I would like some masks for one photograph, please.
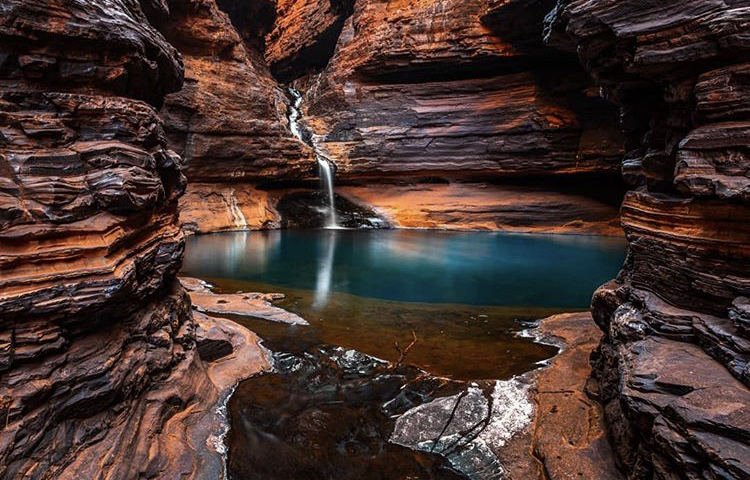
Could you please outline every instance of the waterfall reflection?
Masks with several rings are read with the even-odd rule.
[[[319,310],[325,307],[330,297],[333,267],[338,232],[335,230],[326,230],[322,237],[319,249],[316,283],[313,300],[313,308]]]

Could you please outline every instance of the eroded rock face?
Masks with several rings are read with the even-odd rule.
[[[247,369],[233,376],[202,364],[194,347],[201,330],[215,329],[207,320],[199,327],[192,316],[189,298],[175,282],[185,243],[177,221],[178,198],[186,189],[179,156],[169,149],[156,108],[166,93],[180,88],[183,74],[181,56],[150,23],[163,21],[169,11],[158,1],[33,2],[9,0],[0,5],[0,310],[0,411],[5,421],[0,443],[0,478],[170,478],[220,475],[223,467],[217,447],[205,446],[209,436],[221,433],[221,419],[213,410],[239,376],[251,374]],[[253,339],[225,325],[211,335],[232,339],[234,359],[240,342],[255,345]],[[264,368],[260,358],[251,370]]]
[[[580,58],[610,100],[620,103],[627,150],[622,171],[635,190],[626,196],[621,217],[631,247],[620,277],[599,289],[593,299],[593,315],[606,335],[595,356],[591,390],[604,404],[619,463],[630,479],[749,478],[750,442],[745,434],[750,425],[750,377],[747,369],[750,340],[745,322],[746,298],[750,290],[750,242],[747,227],[750,216],[747,194],[750,164],[744,152],[750,141],[743,133],[750,118],[739,96],[747,87],[746,64],[750,56],[750,43],[747,36],[750,8],[743,2],[707,2],[561,1],[547,19],[546,41],[561,45],[575,45]]]
[[[185,62],[186,78],[184,87],[178,92],[168,96],[161,111],[171,147],[185,158],[184,171],[189,180],[195,182],[248,182],[293,180],[312,176],[314,161],[308,149],[289,132],[286,114],[289,104],[287,96],[277,85],[266,68],[238,33],[227,15],[218,8],[214,0],[170,1],[172,13],[165,29],[167,38],[181,51]]]
[[[336,183],[378,184],[374,187],[386,196],[395,183],[408,182],[420,189],[428,179],[482,182],[516,178],[599,175],[617,191],[622,140],[612,105],[600,98],[573,56],[541,45],[541,24],[550,2],[536,2],[524,9],[512,2],[498,2],[441,0],[384,2],[359,0],[349,6],[299,0],[280,3],[274,31],[267,36],[266,59],[282,81],[296,78],[294,85],[303,93],[302,122],[313,145],[336,164]],[[326,58],[317,46],[318,65],[302,64],[298,59],[317,45],[327,44],[331,30],[340,29],[334,51]],[[502,225],[505,220],[500,216],[494,219],[478,218],[467,221],[465,225]],[[593,231],[603,231],[613,215],[606,213],[596,219]],[[570,196],[564,201],[580,211],[596,199],[579,203],[580,197]],[[519,225],[519,230],[538,231],[532,214],[528,225]],[[606,211],[607,204],[599,203],[592,211]],[[441,205],[443,210],[454,208],[454,204]]]
[[[160,113],[164,120],[169,146],[184,158],[183,171],[192,184],[188,193],[181,201],[181,221],[188,232],[200,232],[242,228],[270,228],[278,225],[271,205],[267,203],[268,195],[257,189],[257,183],[284,182],[313,178],[315,161],[309,148],[293,136],[289,130],[287,117],[289,98],[272,77],[262,58],[262,32],[271,27],[275,14],[274,7],[263,2],[241,2],[207,0],[169,1],[171,14],[164,27],[166,38],[178,48],[184,59],[186,80],[182,90],[167,96]],[[233,15],[231,19],[219,6]]]

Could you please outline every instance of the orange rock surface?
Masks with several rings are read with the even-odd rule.
[[[279,227],[281,218],[275,207],[276,199],[267,191],[258,190],[253,184],[237,183],[190,183],[185,194],[180,200],[180,222],[185,232],[202,233],[227,230],[248,229],[255,230]]]
[[[423,184],[405,185],[345,186],[338,189],[341,194],[372,207],[397,227],[460,230],[495,230],[544,233],[575,233],[609,235],[616,236],[622,235],[617,208],[586,196],[554,192],[547,188],[484,184],[453,183],[449,184]]]
[[[0,413],[4,421],[0,444],[0,477],[32,479],[53,478],[217,478],[224,472],[219,443],[226,421],[216,410],[238,379],[268,367],[256,338],[244,329],[205,317],[194,320],[188,296],[174,280],[183,255],[184,239],[178,223],[178,200],[186,186],[179,156],[170,150],[157,109],[166,93],[179,89],[183,79],[182,59],[156,28],[168,13],[165,3],[154,1],[128,2],[97,0],[82,2],[7,0],[0,7],[0,223]],[[230,351],[209,365],[198,354],[208,335],[228,346]]]

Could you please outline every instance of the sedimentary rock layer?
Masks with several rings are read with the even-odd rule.
[[[267,35],[265,57],[277,77],[283,81],[294,79],[293,85],[303,93],[301,122],[304,135],[323,157],[335,163],[337,183],[368,182],[386,196],[399,196],[394,184],[410,181],[416,189],[426,178],[478,182],[508,178],[547,177],[608,174],[614,191],[619,190],[617,177],[622,149],[622,138],[613,106],[600,98],[574,56],[542,45],[542,19],[550,3],[533,1],[521,9],[516,2],[496,2],[443,0],[383,2],[364,0],[353,2],[315,2],[292,0],[279,3],[273,31]],[[559,226],[569,222],[590,223],[590,218],[571,219],[566,213],[585,210],[597,200],[571,194],[561,201],[569,207],[558,220]],[[485,210],[485,218],[474,223],[500,228],[510,222]],[[534,230],[536,224],[547,224],[548,218],[527,218],[526,226],[519,218],[519,230]],[[456,204],[434,204],[436,217]],[[528,215],[539,210],[537,201],[527,207]],[[330,36],[337,35],[334,49]]]
[[[750,379],[747,368],[750,349],[747,321],[750,270],[748,188],[750,163],[745,153],[750,143],[745,131],[750,115],[740,97],[747,87],[746,65],[750,57],[749,24],[750,8],[742,2],[561,1],[547,19],[546,41],[562,46],[574,45],[583,63],[602,88],[603,93],[621,106],[627,153],[623,162],[624,177],[637,189],[627,195],[622,210],[623,225],[631,247],[620,277],[599,289],[593,298],[593,315],[605,335],[595,357],[591,391],[603,402],[619,464],[629,479],[682,479],[705,478],[740,479],[749,478],[750,442],[745,431],[750,427]]]
[[[200,182],[281,181],[313,177],[314,162],[310,150],[290,134],[286,116],[289,101],[249,43],[243,40],[226,14],[220,10],[214,0],[169,1],[171,14],[164,28],[166,37],[182,52],[185,64],[185,84],[181,90],[168,96],[161,111],[170,146],[185,159],[184,172],[190,181]]]
[[[596,234],[622,236],[617,206],[567,189],[556,191],[548,186],[508,185],[481,183],[416,183],[399,185],[345,186],[337,188],[339,193],[364,205],[369,205],[387,221],[398,228],[419,228],[461,230],[495,230],[525,232]]]
[[[204,183],[249,183],[272,188],[307,185],[317,176],[312,148],[335,164],[337,182],[369,182],[390,185],[407,177],[436,177],[481,182],[501,178],[608,174],[614,191],[619,190],[617,176],[622,142],[612,105],[601,99],[571,54],[545,47],[541,42],[544,2],[533,1],[527,9],[511,3],[445,0],[384,2],[343,0],[327,2],[292,0],[254,3],[243,8],[231,1],[195,0],[170,3],[171,15],[164,25],[167,37],[184,55],[187,81],[182,91],[168,96],[163,110],[170,147],[183,157],[188,180]],[[183,198],[186,224],[195,232],[238,227],[227,209],[220,216],[231,220],[209,222],[193,194]],[[278,82],[292,82],[303,93],[301,142],[290,132],[288,94]],[[568,212],[584,210],[597,200],[574,195],[564,199]],[[237,202],[239,210],[254,210],[244,197]],[[247,222],[250,228],[274,224],[264,220]],[[528,230],[547,219],[530,219]],[[579,224],[591,223],[589,218],[577,218]],[[566,215],[559,223],[572,221]]]
[[[182,61],[177,52],[152,25],[162,23],[168,14],[166,5],[158,1],[100,0],[81,2],[7,0],[0,5],[0,301],[0,414],[5,421],[0,441],[0,478],[216,478],[224,469],[218,447],[206,442],[223,431],[222,418],[213,410],[237,380],[266,366],[254,338],[248,332],[204,318],[193,320],[189,298],[173,279],[182,259],[184,241],[178,222],[178,198],[186,189],[179,156],[167,148],[166,137],[156,110],[166,93],[179,89],[183,78]],[[229,353],[209,367],[200,358],[195,345],[210,337],[230,344]]]
[[[495,33],[503,13],[497,13],[489,27],[482,22],[488,11],[484,2],[447,0],[387,2],[356,1],[352,15],[347,19],[330,63],[321,74],[308,76],[296,83],[306,92],[304,119],[316,144],[337,164],[337,176],[342,179],[366,176],[379,177],[419,172],[453,177],[473,175],[484,179],[503,176],[546,175],[617,171],[621,143],[612,108],[589,89],[589,81],[573,62],[566,66],[557,60],[567,55],[541,46],[539,27],[516,33],[533,39],[540,47],[532,54],[514,45],[515,35],[508,41]]]
[[[227,230],[248,229],[254,230],[279,228],[281,220],[280,215],[276,209],[277,199],[267,191],[259,190],[256,185],[252,184],[236,182],[230,183],[200,183],[194,182],[189,184],[186,193],[180,199],[180,221],[185,232],[194,233],[203,233]]]

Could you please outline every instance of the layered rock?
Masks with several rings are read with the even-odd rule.
[[[450,182],[475,183],[469,190],[480,189],[483,182],[517,178],[599,175],[617,191],[621,138],[612,106],[598,97],[587,76],[567,54],[542,46],[540,39],[544,8],[515,9],[507,4],[448,0],[383,2],[360,0],[354,3],[351,13],[339,28],[342,16],[350,12],[346,6],[298,0],[281,3],[274,31],[267,36],[266,59],[282,79],[299,78],[293,84],[304,93],[303,122],[313,145],[336,165],[337,183],[380,184],[383,194],[392,182],[409,182],[417,188],[430,189],[425,179],[439,178]],[[341,29],[332,58],[316,58],[316,65],[301,64],[297,59],[315,44],[328,43],[326,36],[335,28]],[[591,211],[606,212],[593,222],[604,226],[616,216],[601,202]],[[501,215],[496,220],[478,217],[465,223],[477,226],[505,223]],[[580,197],[570,196],[565,201],[582,211],[598,199],[577,203]],[[525,230],[536,230],[532,215]],[[502,194],[511,195],[518,189],[508,188]],[[577,218],[584,224],[590,219]],[[561,217],[560,225],[569,221]]]
[[[181,90],[168,96],[161,111],[170,146],[185,160],[183,170],[192,184],[191,193],[182,199],[183,222],[193,230],[207,231],[232,227],[233,223],[211,218],[215,212],[221,219],[236,216],[229,207],[223,207],[221,202],[211,201],[207,209],[198,200],[231,190],[239,193],[233,197],[241,210],[254,211],[255,184],[312,178],[314,174],[314,160],[308,148],[292,136],[288,126],[287,113],[289,101],[261,60],[253,37],[262,25],[244,24],[259,12],[242,10],[235,4],[226,1],[246,35],[244,39],[214,0],[169,1],[171,14],[164,28],[167,39],[180,50],[185,64],[185,84]],[[262,215],[257,217],[247,217],[246,227],[262,227],[270,219]],[[232,183],[227,187],[222,183]]]
[[[228,375],[202,363],[194,346],[203,329],[233,340],[236,346],[251,339],[247,334],[227,326],[195,325],[188,296],[174,282],[185,244],[177,220],[177,202],[186,187],[179,156],[167,148],[165,135],[155,109],[166,93],[180,88],[183,72],[180,57],[150,22],[161,22],[168,13],[162,2],[125,0],[78,2],[9,0],[0,5],[0,291],[0,412],[5,420],[0,442],[0,478],[172,478],[219,474],[223,467],[217,446],[206,446],[208,437],[222,433],[221,417],[213,410],[238,378],[264,366],[260,359],[251,367]]]
[[[437,182],[412,184],[404,182],[384,188],[382,184],[338,187],[339,193],[361,204],[372,206],[376,212],[392,225],[400,228],[421,228],[451,230],[495,230],[521,232],[595,234],[614,236],[622,235],[618,212],[611,199],[598,197],[576,185],[565,185],[559,188],[549,185],[524,184],[516,185],[502,185],[494,183]]]
[[[561,1],[547,19],[546,40],[564,48],[575,47],[582,61],[609,99],[620,104],[627,149],[622,170],[635,189],[627,195],[622,210],[623,225],[631,247],[623,270],[616,280],[600,288],[593,298],[593,313],[605,336],[595,357],[591,390],[604,404],[619,463],[629,479],[749,478],[750,442],[745,434],[750,425],[750,377],[747,369],[750,340],[746,326],[748,295],[750,291],[750,240],[747,227],[750,216],[747,194],[750,164],[745,153],[750,141],[743,133],[750,118],[739,97],[747,87],[746,66],[750,53],[747,33],[750,10],[741,2],[723,2]]]

